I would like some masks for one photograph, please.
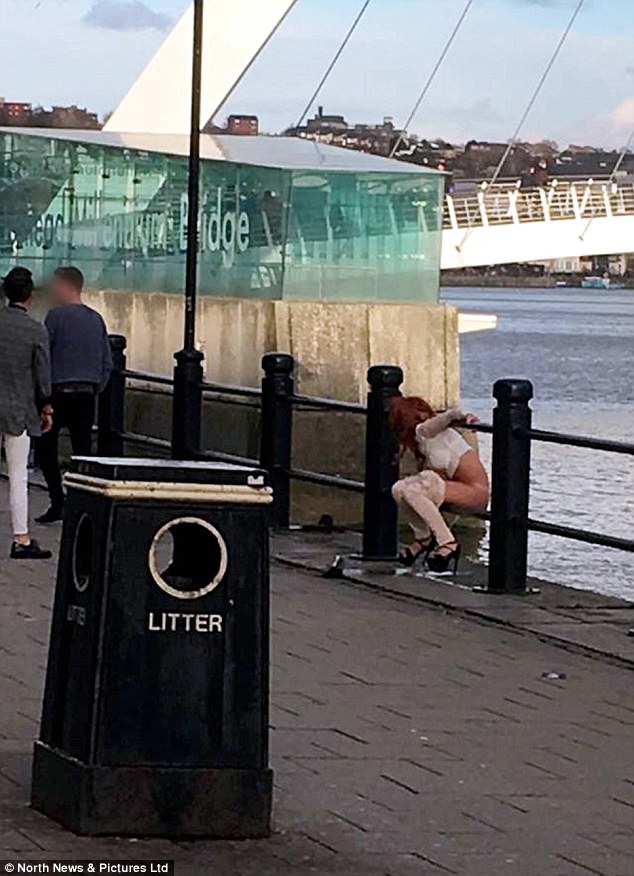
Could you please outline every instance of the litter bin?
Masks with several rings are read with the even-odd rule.
[[[230,465],[138,459],[75,458],[66,479],[68,493],[62,538],[40,739],[35,745],[32,791],[32,806],[77,833],[185,837],[247,838],[267,836],[270,829],[272,773],[268,766],[268,701],[269,571],[267,510],[273,496],[263,471]]]

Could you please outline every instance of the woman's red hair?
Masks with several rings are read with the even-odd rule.
[[[389,417],[389,425],[396,435],[400,444],[404,447],[416,452],[417,449],[415,431],[417,425],[424,420],[434,416],[435,412],[428,402],[419,397],[406,397],[398,396],[392,399]]]

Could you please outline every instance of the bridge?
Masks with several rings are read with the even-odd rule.
[[[634,183],[625,181],[625,174],[616,174],[630,141],[609,178],[598,180],[553,181],[546,189],[521,190],[516,181],[498,181],[504,158],[489,185],[484,184],[465,194],[448,194],[444,207],[441,266],[443,270],[570,257],[618,254],[631,251],[634,238]],[[213,118],[299,0],[215,0],[205,5],[203,61],[213,58],[213,63],[202,63],[202,117]],[[193,13],[192,3],[105,125],[106,132],[185,134],[189,131]],[[512,147],[585,1],[580,0],[508,146]],[[404,128],[414,119],[474,1],[468,1]],[[313,104],[370,4],[365,0],[301,118]],[[421,228],[429,230],[427,218],[421,209]]]
[[[444,207],[441,267],[446,270],[497,264],[520,263],[568,257],[618,254],[631,251],[634,238],[634,182],[621,180],[576,180],[570,181],[553,180],[546,188],[522,189],[516,181],[499,182],[493,185],[473,185],[470,191],[447,194]]]

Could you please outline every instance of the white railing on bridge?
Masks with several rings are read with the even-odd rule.
[[[455,192],[446,196],[444,215],[444,228],[456,230],[494,225],[508,225],[532,222],[547,222],[559,220],[586,220],[634,215],[634,183],[605,180],[567,181],[553,180],[543,187],[524,189],[519,183],[501,182],[491,185],[484,183],[475,186],[470,193]]]

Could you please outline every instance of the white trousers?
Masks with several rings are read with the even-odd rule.
[[[439,546],[454,542],[454,537],[439,510],[445,499],[445,482],[436,472],[426,470],[400,480],[392,487],[392,494],[414,532],[415,539],[427,541],[433,533]]]
[[[9,477],[9,498],[13,532],[14,535],[25,535],[29,532],[28,521],[28,461],[30,449],[30,438],[25,430],[20,436],[7,435],[0,435],[0,445],[3,437]]]

